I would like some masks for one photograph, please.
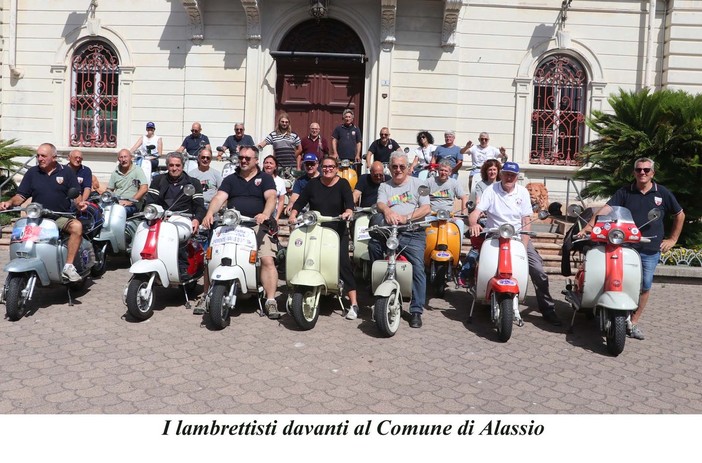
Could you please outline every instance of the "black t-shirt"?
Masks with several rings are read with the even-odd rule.
[[[305,205],[309,204],[310,210],[316,211],[325,216],[335,216],[339,215],[348,209],[353,209],[353,197],[350,185],[346,179],[341,178],[332,186],[325,186],[321,181],[321,176],[310,180],[296,201],[293,207],[298,212],[303,209]],[[324,225],[334,229],[341,235],[346,229],[346,222],[330,222]]]
[[[228,195],[227,208],[234,208],[244,215],[252,218],[263,212],[266,203],[264,196],[265,191],[276,189],[275,182],[272,176],[259,170],[256,176],[248,181],[240,176],[238,168],[237,171],[224,178],[219,190],[226,192]]]
[[[369,207],[377,203],[378,190],[380,185],[379,183],[374,183],[371,178],[370,174],[363,174],[359,179],[354,189],[361,192],[360,207]],[[390,176],[385,175],[382,183],[390,180]]]
[[[373,161],[379,161],[383,163],[388,163],[392,153],[400,148],[400,145],[394,140],[389,138],[387,146],[382,144],[382,139],[377,139],[370,145],[369,150],[373,155]]]

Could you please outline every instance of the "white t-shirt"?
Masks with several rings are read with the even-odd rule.
[[[436,145],[431,144],[426,147],[418,147],[413,151],[416,159],[417,157],[419,165],[425,165],[430,163],[434,152],[436,149]]]
[[[276,187],[276,194],[277,198],[286,194],[286,189],[285,182],[281,177],[277,176],[273,177]]]
[[[476,208],[486,213],[487,217],[486,228],[496,228],[503,224],[512,224],[517,230],[521,229],[522,218],[532,215],[532,208],[529,194],[525,187],[516,184],[513,191],[509,193],[505,192],[500,182],[496,181],[487,188],[483,193],[479,203]]]
[[[485,148],[482,148],[478,145],[473,145],[468,151],[471,156],[472,168],[471,175],[475,175],[480,173],[480,170],[484,162],[489,159],[494,159],[501,160],[501,155],[499,149],[489,145]]]

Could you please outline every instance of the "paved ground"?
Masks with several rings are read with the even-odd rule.
[[[486,312],[480,312],[472,324],[466,322],[469,298],[464,291],[447,290],[445,299],[430,298],[422,329],[410,329],[405,321],[394,338],[382,339],[370,319],[369,298],[361,299],[365,306],[358,321],[345,321],[329,299],[314,331],[300,332],[289,315],[278,322],[259,317],[250,301],[232,317],[231,326],[221,331],[212,330],[207,317],[196,316],[184,309],[179,289],[159,290],[156,295],[158,309],[152,319],[139,323],[129,320],[120,296],[128,278],[127,259],[113,260],[107,274],[78,296],[75,306],[68,306],[64,288],[38,288],[31,306],[37,310],[18,322],[0,321],[0,413],[56,414],[67,413],[127,414],[182,413],[330,413],[504,414],[527,413],[568,414],[637,413],[696,414],[702,412],[702,339],[698,331],[702,286],[656,282],[642,326],[648,338],[644,341],[628,340],[624,353],[616,358],[609,357],[593,323],[578,315],[575,335],[545,324],[533,307],[533,296],[522,309],[525,326],[515,329],[511,340],[504,344],[497,342]],[[552,293],[560,302],[563,279],[552,278]],[[561,301],[557,310],[564,320],[571,310]],[[4,247],[0,265],[8,259]]]

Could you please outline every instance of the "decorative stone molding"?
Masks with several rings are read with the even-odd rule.
[[[191,41],[198,43],[204,39],[204,30],[202,8],[202,0],[182,0],[183,5],[189,18],[192,31]]]
[[[247,24],[247,38],[252,45],[261,41],[261,37],[260,7],[257,0],[241,0],[246,16]]]
[[[396,21],[397,0],[381,0],[381,42],[384,49],[387,50],[391,49],[396,41],[395,33]]]
[[[458,21],[463,4],[462,0],[444,0],[444,10],[442,30],[441,46],[446,49],[456,47],[456,33]]]

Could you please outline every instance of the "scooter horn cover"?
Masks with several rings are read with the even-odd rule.
[[[386,226],[389,224],[385,221],[384,214],[380,213],[376,213],[371,216],[369,220],[369,227],[378,226]],[[380,230],[372,230],[368,232],[372,239],[373,238],[383,244],[384,244],[389,234],[389,230],[378,231]]]

